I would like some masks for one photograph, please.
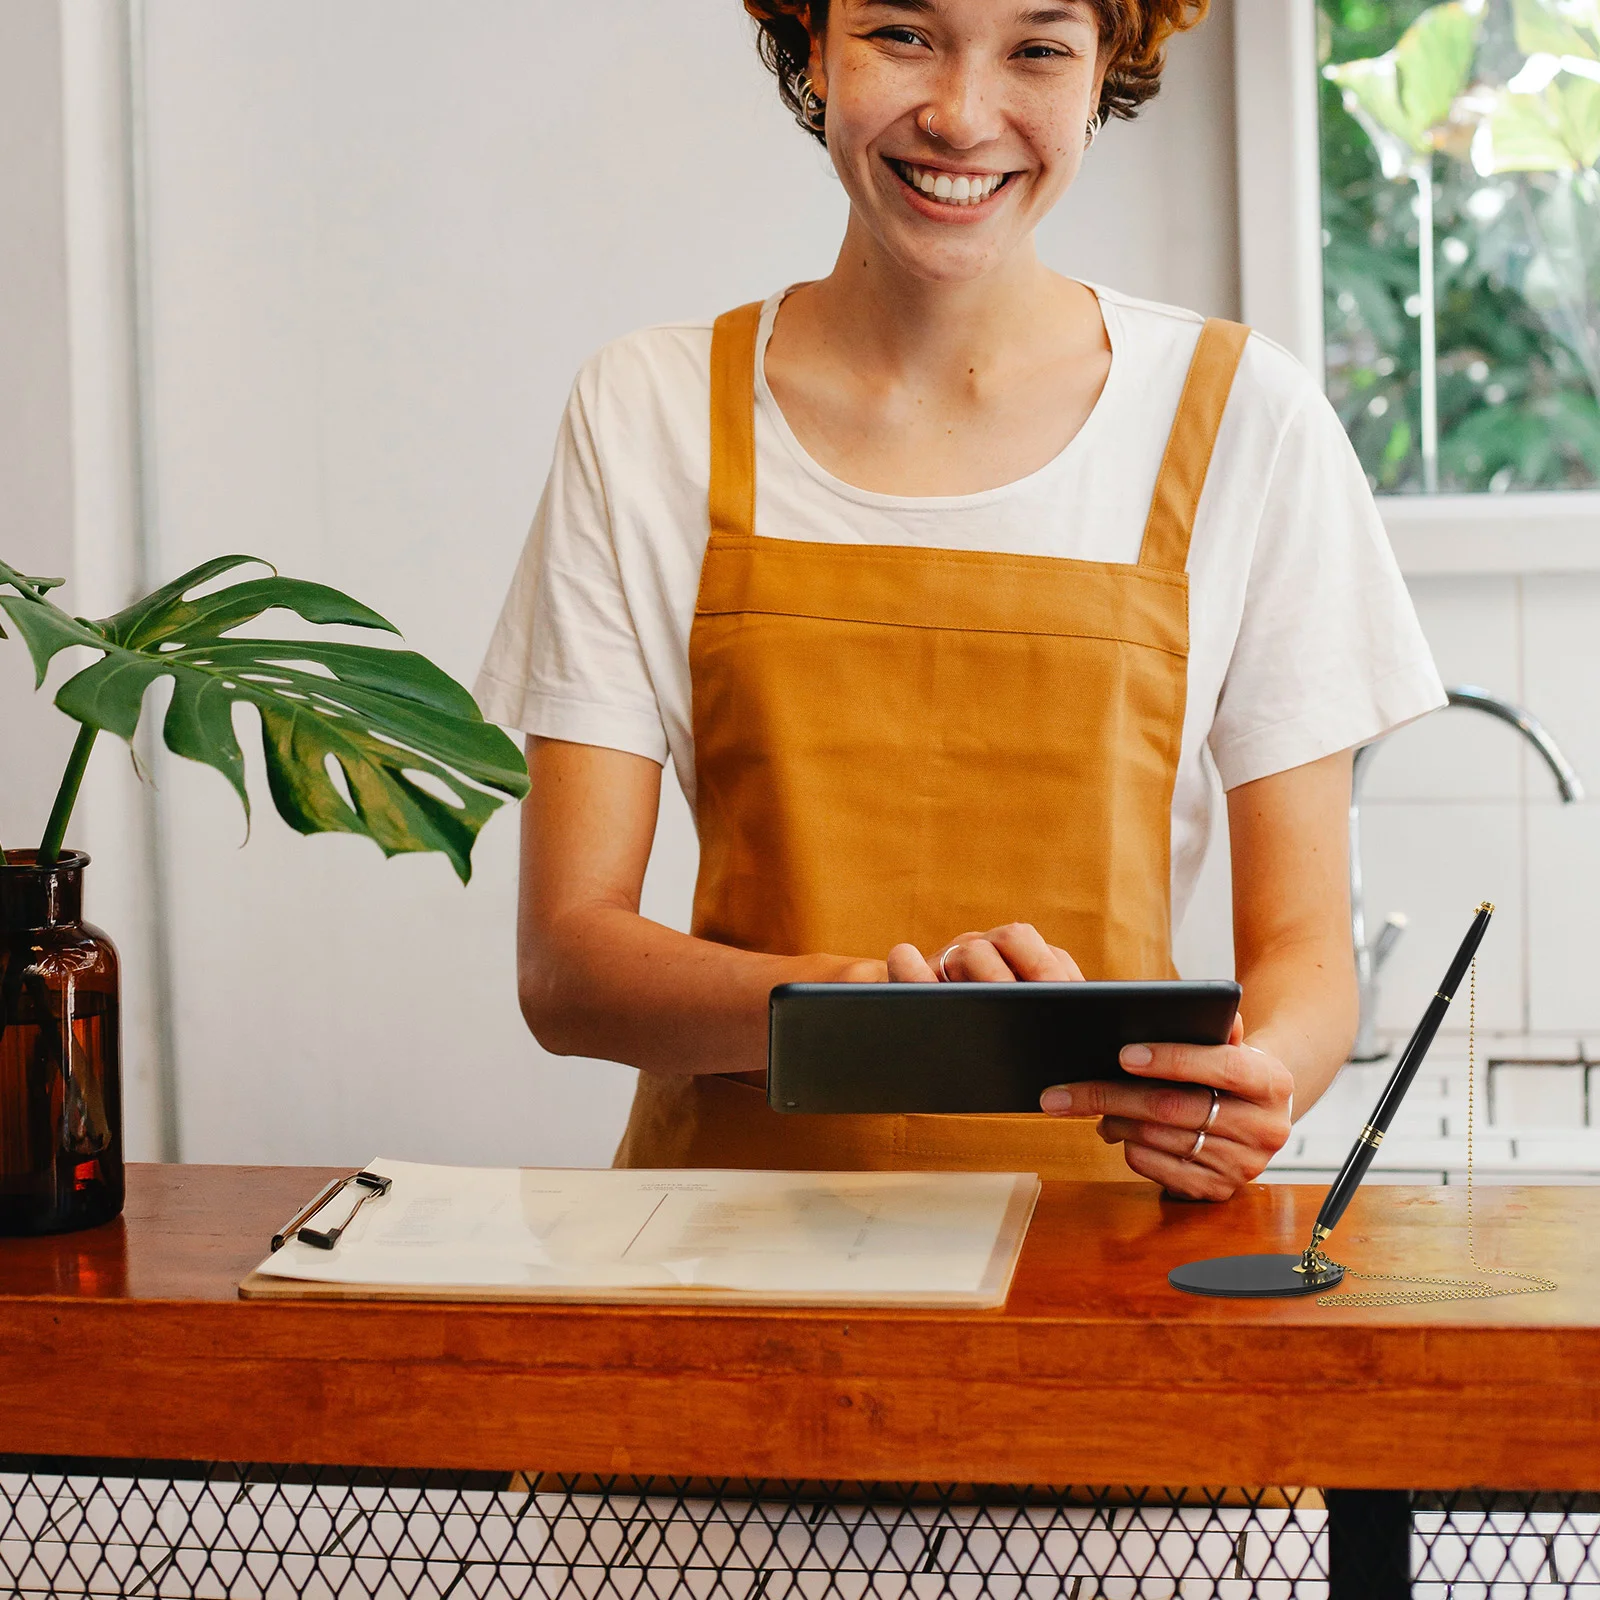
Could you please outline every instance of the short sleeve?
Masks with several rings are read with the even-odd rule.
[[[619,568],[611,509],[593,424],[593,363],[579,376],[559,431],[551,471],[476,685],[474,694],[487,718],[531,735],[613,748],[665,763],[668,748],[660,708],[635,627]]]
[[[1229,789],[1368,741],[1445,703],[1442,686],[1359,461],[1331,405],[1309,383],[1284,428],[1263,505],[1236,639],[1208,741],[1224,787]]]

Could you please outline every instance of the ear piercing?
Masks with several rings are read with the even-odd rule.
[[[803,127],[813,133],[823,133],[825,129],[825,118],[826,102],[817,94],[808,74],[801,72],[794,78],[794,90],[800,104],[798,119]]]

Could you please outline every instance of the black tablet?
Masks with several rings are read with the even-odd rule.
[[[1226,1044],[1242,991],[1234,981],[892,984],[786,984],[771,990],[769,1018],[768,1102],[776,1111],[798,1113],[1037,1113],[1043,1089],[1062,1082],[1129,1077],[1118,1065],[1119,1052],[1125,1044],[1156,1041],[1207,1045]]]

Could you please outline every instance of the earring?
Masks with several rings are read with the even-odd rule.
[[[1096,112],[1088,121],[1085,149],[1092,148],[1104,124],[1100,113]]]
[[[824,133],[826,102],[816,93],[808,74],[801,72],[795,75],[793,82],[794,93],[800,104],[800,109],[797,120],[807,131],[817,134]]]

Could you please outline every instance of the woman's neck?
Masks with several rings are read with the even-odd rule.
[[[1108,377],[1111,358],[1108,333],[1094,291],[1045,269],[1031,251],[977,282],[939,283],[913,277],[850,236],[830,277],[798,288],[783,304],[766,351],[765,370],[775,401],[805,452],[835,476],[858,488],[891,495],[935,496],[973,494],[1019,480],[1057,456],[1087,419]]]
[[[912,275],[881,251],[852,221],[832,274],[795,292],[785,320],[804,324],[816,343],[851,353],[851,363],[860,374],[875,373],[883,383],[963,389],[1019,366],[1034,366],[1055,345],[1062,353],[1087,341],[1099,346],[1104,334],[1093,295],[1043,266],[1030,245],[978,280],[957,283],[932,281]]]

